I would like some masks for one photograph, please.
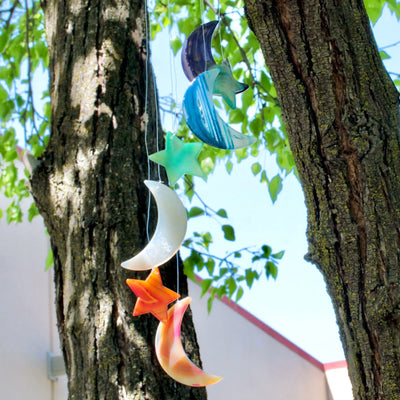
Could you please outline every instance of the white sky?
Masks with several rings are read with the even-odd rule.
[[[213,233],[214,243],[211,249],[218,255],[223,256],[229,251],[250,245],[259,246],[265,243],[271,246],[274,252],[285,250],[285,255],[279,265],[278,277],[276,281],[263,278],[241,299],[240,305],[323,363],[345,359],[342,348],[331,302],[325,290],[325,284],[321,275],[314,266],[304,261],[303,256],[307,252],[306,229],[306,212],[302,191],[299,183],[292,174],[284,181],[284,187],[275,205],[271,203],[266,186],[259,183],[259,177],[254,177],[250,170],[251,164],[256,161],[253,157],[234,167],[231,176],[226,173],[224,165],[217,165],[214,172],[205,183],[202,179],[196,179],[197,191],[212,209],[226,208],[230,223],[235,227],[236,239],[232,246],[223,239],[219,225],[205,217],[191,219],[187,237],[191,236],[192,230],[203,231],[209,230]],[[171,60],[171,54],[168,50],[168,35],[158,35],[156,42],[152,44],[152,61],[155,69],[160,97],[173,93],[178,103],[182,102],[183,95],[189,83],[183,74],[180,59],[180,53],[175,61]],[[385,46],[398,41],[400,37],[400,26],[387,10],[374,29],[378,45]],[[400,46],[385,50],[395,57],[386,62],[389,71],[400,71]],[[259,156],[257,161],[267,169],[269,177],[273,177],[276,166],[272,157],[266,152]]]

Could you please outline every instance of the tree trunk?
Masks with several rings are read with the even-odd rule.
[[[154,83],[151,67],[147,67],[146,14],[144,1],[67,1],[45,0],[43,4],[50,55],[50,88],[52,105],[51,136],[46,152],[31,176],[32,194],[49,231],[54,260],[57,320],[68,378],[69,399],[147,399],[207,399],[204,388],[192,388],[176,383],[163,372],[155,356],[154,341],[158,321],[150,314],[132,318],[135,297],[125,282],[126,278],[145,278],[149,272],[134,273],[120,268],[120,262],[131,257],[146,244],[146,227],[148,192],[142,181],[147,178],[147,165],[145,127],[148,119],[148,146],[150,154],[156,150],[156,107]],[[190,313],[186,313],[182,335],[189,356],[199,363],[198,348]],[[176,260],[161,268],[165,285],[176,291]],[[187,295],[187,281],[181,278],[180,294]],[[154,227],[155,212],[153,208],[150,233]],[[148,98],[147,116],[145,105]]]
[[[306,258],[315,263],[324,276],[334,306],[356,399],[385,400],[400,399],[400,141],[398,93],[382,65],[362,0],[337,1],[245,0],[246,12],[251,27],[258,39],[278,93],[292,150],[303,188],[308,212],[308,228],[309,252]]]

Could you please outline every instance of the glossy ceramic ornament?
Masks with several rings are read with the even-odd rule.
[[[227,123],[225,123],[217,113],[213,102],[213,98],[212,94],[215,81],[220,72],[220,67],[215,67],[201,74],[194,80],[185,93],[183,101],[183,106],[184,116],[189,127],[192,131],[199,139],[208,144],[217,148],[228,149],[240,148],[249,146],[256,142],[256,138],[244,135],[230,127]]]
[[[200,74],[217,66],[212,55],[211,44],[213,35],[215,30],[218,25],[218,21],[212,21],[200,26],[191,33],[183,45],[181,56],[183,70],[188,79],[192,81]],[[233,77],[231,67],[229,62],[226,58],[221,64],[221,73],[218,75],[214,89],[214,94],[219,94],[223,96],[230,108],[236,108],[235,99],[235,94],[241,93],[248,88],[247,84],[237,82]]]
[[[122,267],[131,270],[148,270],[161,265],[168,261],[177,252],[183,241],[186,233],[187,225],[187,218],[186,211],[181,201],[175,192],[167,186],[160,182],[147,180],[144,182],[151,192],[155,199],[157,205],[158,215],[157,225],[154,234],[149,242],[143,250],[137,255],[121,264]]]
[[[138,297],[133,312],[133,317],[147,313],[151,313],[162,322],[166,322],[167,320],[168,305],[179,298],[179,294],[163,286],[159,269],[158,268],[154,268],[146,280],[127,279],[126,282],[130,288],[135,294]]]
[[[197,159],[198,156],[203,146],[203,143],[184,143],[177,137],[171,133],[169,131],[166,136],[166,146],[165,150],[160,151],[149,156],[149,159],[165,167],[168,177],[170,185],[174,185],[180,177],[186,174],[203,177],[206,177]]]
[[[198,27],[192,32],[184,43],[181,55],[182,66],[185,74],[190,81],[194,80],[197,76],[216,64],[212,55],[211,44],[213,34],[218,24],[218,21],[212,21]]]
[[[215,81],[213,89],[213,94],[221,95],[231,109],[236,109],[236,99],[235,95],[244,91],[248,89],[249,86],[247,84],[241,83],[234,79],[230,63],[229,63],[228,59],[224,59],[219,67],[220,71]]]
[[[184,351],[181,341],[181,327],[183,315],[191,301],[191,297],[187,297],[177,301],[168,311],[168,317],[166,322],[160,323],[157,330],[155,344],[157,357],[164,371],[175,380],[185,385],[199,387],[209,385],[216,383],[222,379],[222,377],[210,375],[199,368],[188,358]]]

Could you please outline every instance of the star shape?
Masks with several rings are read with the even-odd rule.
[[[168,132],[166,136],[166,149],[149,155],[149,159],[165,167],[168,177],[170,185],[174,185],[180,177],[186,174],[205,177],[204,173],[197,159],[203,145],[202,143],[184,143],[177,137],[170,132]]]
[[[127,279],[126,282],[130,288],[135,294],[138,297],[133,312],[133,317],[147,313],[151,313],[162,322],[166,322],[167,318],[168,305],[180,297],[180,295],[164,286],[163,286],[160,273],[158,268],[154,268],[146,280]]]
[[[228,59],[224,59],[218,67],[221,70],[216,79],[213,90],[213,94],[221,95],[225,101],[231,109],[236,109],[236,100],[235,95],[244,91],[248,89],[248,85],[240,82],[234,79],[230,63],[229,63]]]

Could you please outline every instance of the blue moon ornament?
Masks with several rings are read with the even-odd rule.
[[[184,95],[183,104],[183,111],[186,122],[193,133],[201,140],[205,143],[217,148],[224,149],[236,149],[249,146],[256,142],[256,138],[245,135],[233,129],[225,122],[221,118],[216,111],[213,100],[213,91],[215,82],[220,72],[220,67],[216,67],[199,75],[191,84]]]

